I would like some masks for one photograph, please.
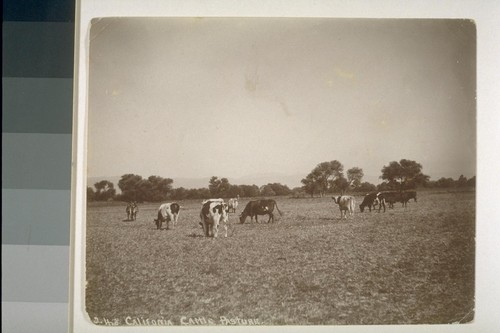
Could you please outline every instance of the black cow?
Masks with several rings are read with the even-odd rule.
[[[389,206],[389,208],[394,208],[394,203],[398,202],[402,202],[402,207],[406,207],[408,202],[413,198],[416,203],[417,199],[417,195],[416,191],[406,191],[402,192],[396,191],[385,191],[387,192],[382,192],[378,195],[386,200],[384,201],[387,202]]]
[[[383,207],[385,213],[386,209],[385,202],[384,198],[379,197],[380,193],[374,192],[375,193],[370,193],[365,196],[362,203],[360,205],[360,211],[363,212],[365,207],[368,207],[371,213],[372,207],[375,209],[375,205],[379,205],[379,211],[378,209],[379,213],[382,207]]]
[[[247,217],[250,216],[252,222],[254,217],[258,224],[258,215],[268,215],[269,217],[268,224],[270,221],[274,222],[274,217],[273,212],[275,205],[281,217],[282,215],[279,209],[275,200],[270,199],[266,200],[260,200],[252,201],[248,202],[243,211],[240,215],[240,223],[244,223]]]
[[[414,199],[415,202],[417,202],[417,192],[415,191],[403,191],[405,192],[401,192],[400,202],[402,203],[403,207],[406,207],[408,203],[411,199]]]
[[[401,202],[401,193],[397,191],[385,191],[379,193],[379,198],[383,198],[386,203],[387,203],[389,208],[394,208],[394,203],[399,202]]]

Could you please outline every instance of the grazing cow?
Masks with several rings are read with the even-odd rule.
[[[347,218],[347,212],[349,212],[349,215],[352,216],[354,212],[356,202],[354,197],[352,196],[346,195],[342,195],[337,197],[332,197],[332,198],[336,204],[337,203],[341,212],[341,220],[343,216],[346,220]]]
[[[212,237],[217,238],[219,225],[221,222],[224,224],[225,232],[225,237],[227,237],[228,223],[228,216],[229,210],[228,205],[224,203],[222,199],[211,199],[203,201],[201,210],[200,215],[200,223],[203,228],[206,237]]]
[[[400,196],[398,201],[402,203],[402,207],[405,207],[406,209],[408,202],[412,199],[414,199],[415,202],[417,202],[417,195],[416,191],[402,191],[404,192],[400,192]]]
[[[180,205],[178,203],[172,202],[174,203],[165,203],[160,206],[158,210],[158,212],[157,219],[153,219],[157,227],[157,229],[161,229],[162,224],[163,222],[167,222],[167,231],[169,228],[169,222],[173,221],[172,222],[174,226],[175,226],[178,220],[179,213],[180,209]]]
[[[136,220],[136,218],[138,211],[138,206],[136,202],[135,201],[133,202],[129,202],[127,205],[126,210],[127,216],[127,220]]]
[[[379,193],[373,192],[375,193],[370,193],[365,196],[362,203],[360,205],[360,211],[363,212],[365,207],[368,207],[370,212],[371,212],[372,208],[372,206],[374,210],[377,204],[379,213],[382,207],[384,208],[384,212],[386,211],[385,202],[384,198],[380,198],[379,195],[381,193]]]
[[[268,224],[271,220],[274,224],[274,216],[273,212],[275,206],[278,211],[281,217],[282,215],[279,209],[275,200],[270,199],[266,200],[260,200],[252,201],[248,202],[243,211],[240,215],[240,223],[244,223],[247,217],[250,216],[252,223],[254,216],[257,223],[258,223],[258,215],[269,215]]]
[[[384,198],[387,203],[389,204],[389,208],[394,208],[394,203],[398,202],[402,202],[402,207],[407,207],[408,202],[413,198],[416,203],[417,199],[417,192],[415,191],[405,191],[401,192],[395,191],[385,191],[387,192],[382,192],[381,191],[380,196]]]
[[[235,213],[236,209],[238,206],[238,198],[232,198],[228,200],[228,206],[231,212]]]
[[[389,208],[394,208],[394,203],[399,202],[401,202],[401,196],[400,192],[394,191],[385,191],[379,193],[379,198],[383,198],[388,205]]]

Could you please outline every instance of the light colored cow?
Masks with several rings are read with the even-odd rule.
[[[167,231],[169,228],[169,222],[172,222],[174,226],[175,226],[178,220],[179,213],[180,209],[180,205],[178,203],[172,202],[174,203],[165,203],[160,206],[158,210],[158,212],[157,219],[153,219],[157,227],[157,229],[161,229],[162,224],[163,222],[167,222]]]
[[[238,208],[239,201],[238,203],[238,198],[232,198],[228,200],[228,204],[229,210],[233,212],[234,214],[236,211],[237,206]]]
[[[227,237],[228,223],[228,217],[229,209],[227,204],[221,199],[211,199],[203,201],[202,206],[200,213],[200,223],[203,228],[206,237],[212,237],[217,238],[218,234],[218,230],[220,223],[223,223],[225,230],[225,237]]]
[[[339,208],[341,213],[341,220],[343,217],[347,220],[347,213],[348,211],[350,216],[353,216],[356,203],[356,199],[352,196],[346,195],[342,195],[337,197],[332,197],[335,203],[339,204]]]

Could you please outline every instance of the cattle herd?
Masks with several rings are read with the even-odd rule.
[[[219,226],[222,224],[225,230],[225,237],[227,237],[228,224],[230,212],[235,213],[239,203],[239,197],[229,199],[227,203],[221,198],[204,200],[201,205],[199,226],[203,227],[204,236],[217,238]],[[383,207],[384,213],[386,210],[386,204],[390,208],[394,208],[395,203],[400,202],[406,209],[408,202],[412,199],[417,202],[417,191],[384,191],[366,194],[362,202],[359,206],[361,213],[366,208],[370,210],[378,208],[379,213]],[[282,217],[283,215],[274,199],[263,199],[257,200],[249,201],[239,216],[239,222],[244,224],[248,216],[252,223],[254,218],[258,224],[258,215],[267,215],[268,219],[267,223],[274,223],[274,207]],[[157,212],[157,218],[154,219],[157,229],[161,230],[163,222],[165,222],[169,230],[171,222],[174,228],[178,221],[179,214],[181,207],[177,202],[161,204]],[[353,216],[356,204],[356,200],[354,196],[348,195],[342,195],[331,198],[339,207],[341,218],[347,219],[347,215]],[[128,220],[135,220],[138,212],[138,206],[135,201],[127,204],[126,211]]]

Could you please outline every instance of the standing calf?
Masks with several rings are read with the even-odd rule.
[[[236,209],[238,206],[238,198],[232,198],[228,200],[228,206],[231,212],[235,213]]]
[[[351,217],[353,215],[356,203],[355,198],[352,196],[344,195],[336,197],[332,197],[335,203],[339,204],[339,208],[341,213],[341,220],[343,217],[347,220],[347,211]]]

